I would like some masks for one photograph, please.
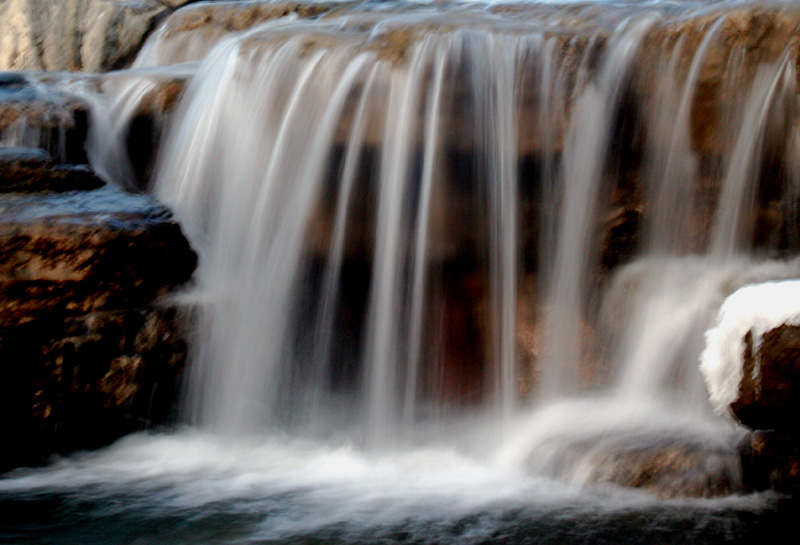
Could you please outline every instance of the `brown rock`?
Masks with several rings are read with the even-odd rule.
[[[609,483],[623,487],[644,489],[662,498],[700,497],[721,497],[741,492],[741,460],[738,452],[734,449],[710,448],[704,445],[677,440],[641,445],[620,445],[617,450],[605,454],[594,469],[591,479],[593,483]]]
[[[98,447],[132,431],[168,419],[174,403],[176,386],[186,355],[185,333],[175,310],[155,305],[154,300],[190,278],[197,259],[168,210],[148,196],[129,194],[109,185],[100,189],[57,193],[0,193],[0,364],[4,376],[0,384],[0,409],[7,448],[0,452],[0,471],[22,464],[37,464],[53,453]],[[47,160],[46,154],[31,152],[12,163],[15,168],[29,167]]]
[[[171,15],[144,48],[142,58],[136,62],[147,66],[172,64],[200,60],[221,38],[230,33],[244,30],[267,21],[293,15],[302,18],[311,18],[320,16],[328,12],[343,10],[356,2],[324,2],[305,0],[271,2],[257,1],[238,1],[206,2],[186,7]]]
[[[102,92],[112,96],[130,86],[141,85],[144,90],[128,119],[128,123],[119,136],[125,143],[135,180],[130,180],[131,185],[130,189],[142,190],[148,187],[155,167],[156,154],[161,144],[162,137],[172,118],[188,85],[189,77],[185,75],[176,75],[168,72],[156,74],[133,71],[120,71],[98,78]]]
[[[537,470],[584,485],[611,485],[628,488],[642,489],[661,498],[717,497],[743,492],[741,455],[737,447],[708,442],[673,432],[657,433],[643,432],[609,432],[601,436],[582,436],[574,439],[562,438],[556,450],[558,454],[550,459],[546,467],[537,466]]]
[[[790,494],[800,492],[800,424],[797,417],[800,412],[800,326],[781,325],[763,335],[760,345],[755,347],[751,333],[746,334],[742,379],[737,400],[731,404],[732,411],[742,423],[756,430],[744,452],[745,466],[745,478],[754,489],[771,489]]]
[[[35,148],[0,148],[0,192],[26,192],[88,190],[103,186],[105,182],[99,179],[87,165],[53,165],[49,155],[43,150]]]
[[[7,447],[0,454],[0,471],[11,467],[38,463],[52,453],[99,447],[137,429],[163,422],[171,416],[178,381],[185,361],[186,345],[178,316],[174,310],[149,306],[140,309],[96,312],[76,317],[44,316],[18,326],[0,327],[0,355],[4,378],[0,386],[0,409],[3,415],[3,432]]]
[[[55,311],[70,316],[99,310],[135,308],[189,279],[197,259],[168,211],[148,196],[128,194],[111,186],[96,190],[61,194],[0,194],[0,325],[18,324]]]
[[[756,431],[751,435],[751,439],[745,450],[745,476],[752,487],[759,490],[772,489],[783,493],[796,494],[800,491],[800,438],[782,433],[770,431]]]
[[[752,334],[746,335],[742,382],[739,388],[739,397],[731,406],[735,415],[744,424],[756,430],[775,430],[800,437],[800,422],[797,417],[800,412],[800,327],[783,325],[766,333],[757,349],[753,345]]]

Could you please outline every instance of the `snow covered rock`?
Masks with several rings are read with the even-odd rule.
[[[720,413],[727,412],[729,407],[741,422],[755,429],[784,429],[800,427],[796,416],[800,407],[800,280],[791,280],[745,286],[730,296],[721,307],[715,327],[706,332],[706,348],[701,357],[701,370],[705,378],[713,406]]]

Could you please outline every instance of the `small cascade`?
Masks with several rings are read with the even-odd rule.
[[[238,0],[190,3],[162,21],[129,69],[100,73],[0,73],[0,126],[0,146],[42,146],[55,162],[88,162],[101,177],[133,191],[151,192],[172,209],[200,259],[191,283],[167,301],[187,317],[191,337],[176,428],[131,435],[108,448],[65,457],[44,468],[15,470],[0,479],[0,540],[31,534],[42,543],[113,541],[248,543],[523,543],[543,537],[552,542],[748,543],[770,539],[764,528],[793,519],[797,500],[776,499],[754,475],[766,454],[747,451],[760,439],[725,413],[775,325],[800,322],[800,313],[784,295],[800,293],[800,4],[789,0],[548,0],[515,2]],[[98,380],[103,388],[116,388],[116,373],[140,373],[136,358],[128,359]],[[107,340],[92,329],[63,346]],[[68,191],[31,198],[71,199]],[[127,316],[112,325],[127,334]]]
[[[791,146],[783,138],[794,119],[795,70],[788,12],[775,5],[769,47],[727,46],[744,16],[733,3],[704,7],[680,3],[643,6],[587,4],[565,14],[546,4],[526,4],[514,18],[501,8],[419,6],[412,9],[357,6],[331,17],[275,19],[237,33],[193,34],[174,20],[154,34],[136,64],[137,69],[174,62],[196,69],[161,157],[156,192],[176,209],[203,257],[194,296],[201,308],[187,406],[193,422],[222,432],[247,434],[267,426],[287,427],[306,435],[347,433],[384,447],[409,438],[419,423],[444,423],[465,411],[486,411],[508,425],[526,407],[596,390],[621,398],[657,398],[668,404],[687,402],[708,414],[703,384],[696,369],[705,331],[726,294],[751,281],[797,276],[797,263],[763,260],[791,253],[792,215],[774,225],[758,214],[767,205],[792,211]],[[536,327],[537,353],[526,359],[520,341],[525,327]],[[767,168],[776,173],[776,195],[759,188]],[[130,87],[118,94],[121,112],[140,91]]]
[[[65,96],[77,96],[92,112],[86,151],[97,173],[128,188],[153,191],[175,210],[201,258],[193,287],[182,299],[196,310],[195,336],[184,399],[185,420],[214,434],[240,438],[281,432],[322,441],[344,438],[370,450],[409,449],[435,437],[448,444],[492,430],[492,464],[527,469],[583,484],[593,481],[613,449],[706,448],[734,483],[738,469],[727,455],[740,437],[734,426],[713,414],[698,367],[705,337],[724,298],[744,284],[799,276],[798,187],[797,8],[782,2],[687,2],[617,2],[501,4],[361,2],[338,8],[313,3],[287,16],[272,2],[201,3],[179,11],[154,32],[131,69],[86,77],[60,76]],[[2,144],[42,145],[42,138],[11,127],[2,133]]]

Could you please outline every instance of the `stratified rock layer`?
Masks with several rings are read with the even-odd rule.
[[[88,190],[102,187],[105,183],[86,165],[55,164],[45,151],[37,148],[6,148],[0,147],[0,193],[13,192],[24,192]]]
[[[149,423],[164,421],[174,399],[175,384],[182,368],[187,347],[174,310],[157,305],[156,299],[190,278],[197,259],[169,212],[150,197],[126,193],[112,186],[88,191],[29,193],[0,193],[0,363],[4,379],[0,385],[0,410],[6,447],[0,455],[0,469],[38,462],[49,454],[99,446]]]

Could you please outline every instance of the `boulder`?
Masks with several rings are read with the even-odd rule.
[[[795,493],[800,492],[800,423],[796,417],[800,412],[800,315],[797,303],[800,292],[800,282],[796,279],[745,286],[730,296],[721,307],[716,326],[706,333],[706,347],[701,359],[701,370],[704,374],[712,403],[719,412],[731,414],[743,424],[755,431],[744,453],[745,479],[756,489],[772,488],[782,492]]]
[[[721,497],[742,492],[740,452],[733,448],[711,447],[698,442],[666,439],[656,439],[642,444],[621,444],[614,450],[604,453],[599,459],[589,481],[596,484],[606,483],[629,488],[643,489],[661,498],[706,497]]]
[[[756,431],[751,434],[751,440],[745,445],[744,453],[744,475],[750,487],[757,490],[772,489],[783,493],[796,494],[800,491],[800,438],[784,432],[768,431]]]
[[[718,441],[711,441],[682,432],[611,431],[603,435],[581,435],[573,438],[561,437],[552,445],[545,443],[531,456],[531,464],[536,472],[543,473],[584,486],[609,486],[639,489],[662,498],[721,497],[743,492],[741,451],[737,446]]]
[[[0,327],[0,360],[4,377],[0,387],[0,409],[3,415],[2,431],[6,447],[0,454],[0,471],[22,465],[38,464],[52,454],[99,447],[133,431],[165,422],[170,418],[186,354],[186,342],[176,310],[150,305],[135,309],[90,312],[86,314],[66,317],[62,314],[38,317],[22,324]]]
[[[738,392],[738,397],[730,406],[733,413],[742,423],[756,430],[746,452],[746,476],[754,488],[761,489],[770,488],[784,493],[795,494],[800,492],[800,424],[797,417],[800,412],[800,326],[783,324],[763,334],[759,343],[755,343],[751,331],[746,334],[743,364],[743,373]]]

